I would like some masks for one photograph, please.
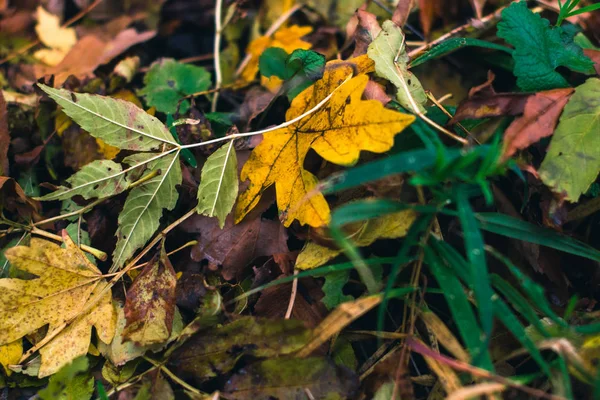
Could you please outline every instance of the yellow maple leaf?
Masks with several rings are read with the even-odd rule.
[[[242,72],[241,77],[244,81],[249,82],[254,79],[259,69],[259,57],[268,47],[276,47],[281,48],[288,53],[290,53],[297,49],[302,49],[306,50],[311,48],[311,43],[301,40],[302,37],[312,32],[312,27],[308,26],[303,26],[293,25],[289,27],[283,28],[276,32],[273,37],[262,36],[252,41],[248,46],[246,52],[251,55],[250,60]]]
[[[7,367],[13,364],[17,364],[21,357],[23,353],[23,349],[22,338],[17,340],[0,346],[0,364],[3,368],[8,377],[13,372]]]
[[[358,223],[351,224],[344,229],[349,240],[358,247],[362,247],[369,246],[378,239],[388,239],[397,238],[405,236],[417,215],[413,210],[405,210],[399,212],[372,219]],[[325,263],[340,254],[342,250],[325,247],[313,242],[308,242],[299,254],[296,263],[295,267],[302,270],[315,268]]]
[[[317,227],[328,223],[330,216],[329,206],[321,194],[314,195],[302,204],[298,204],[317,185],[317,178],[303,167],[305,156],[311,148],[326,160],[339,165],[350,166],[357,162],[361,149],[381,154],[392,147],[394,136],[413,122],[414,117],[384,108],[377,100],[362,100],[361,96],[369,79],[367,75],[360,74],[345,82],[348,77],[359,68],[370,68],[372,64],[364,62],[361,58],[359,63],[344,62],[328,63],[323,78],[297,96],[285,116],[288,121],[300,116],[313,108],[333,91],[337,89],[329,101],[314,113],[287,127],[264,134],[263,140],[254,150],[242,170],[241,179],[251,181],[248,189],[239,197],[236,209],[236,221],[240,221],[258,202],[263,192],[275,183],[277,204],[286,227],[296,218],[300,223]]]
[[[38,277],[28,280],[7,278],[0,280],[0,345],[5,345],[15,341],[47,325],[49,335],[66,324],[69,324],[40,349],[41,364],[38,376],[43,377],[54,373],[77,357],[86,354],[90,344],[92,328],[94,326],[100,340],[106,343],[111,341],[115,330],[116,318],[110,290],[106,291],[97,303],[86,312],[84,312],[89,299],[100,295],[107,285],[100,272],[86,257],[67,235],[63,233],[65,248],[46,240],[33,238],[29,246],[18,246],[6,250],[5,255],[13,267]]]
[[[50,66],[57,66],[77,41],[76,33],[73,28],[65,28],[61,27],[59,17],[47,12],[42,6],[38,6],[37,11],[37,23],[35,29],[39,39],[48,49],[39,50],[34,53],[34,57],[46,64]]]

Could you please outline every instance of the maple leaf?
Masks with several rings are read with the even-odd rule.
[[[51,375],[76,358],[87,353],[90,343],[92,329],[93,325],[101,341],[109,344],[115,332],[116,315],[112,305],[111,292],[107,291],[89,311],[83,313],[89,299],[99,296],[108,284],[102,279],[102,275],[63,230],[63,238],[66,248],[62,248],[53,242],[36,238],[31,239],[30,246],[19,246],[8,249],[4,254],[14,267],[38,277],[30,280],[14,279],[0,279],[0,345],[11,343],[48,324],[49,334],[65,324],[70,324],[40,349],[41,356],[40,377]]]
[[[297,96],[292,103],[286,115],[288,122],[313,108],[333,91],[338,89],[328,102],[315,112],[291,125],[265,134],[262,142],[254,150],[242,170],[241,180],[251,180],[248,189],[239,197],[236,210],[236,220],[240,221],[258,202],[263,192],[275,183],[277,203],[285,226],[289,226],[294,219],[315,227],[328,223],[330,216],[329,206],[321,194],[314,195],[304,205],[296,206],[316,185],[317,179],[313,174],[303,168],[304,158],[311,147],[326,160],[339,165],[349,166],[357,162],[361,150],[381,153],[391,149],[395,135],[413,122],[415,117],[386,109],[377,100],[362,100],[361,96],[369,80],[367,75],[361,74],[343,83],[354,71],[349,62],[329,63],[323,78]],[[362,59],[357,61],[358,70],[365,70],[365,65],[373,67]]]
[[[259,59],[261,54],[269,47],[276,47],[281,48],[288,53],[292,53],[295,49],[301,49],[306,50],[311,48],[312,44],[301,39],[304,36],[312,32],[312,27],[293,25],[292,26],[280,29],[272,38],[268,36],[262,36],[252,41],[248,46],[246,52],[251,55],[250,60],[242,72],[241,77],[243,80],[248,82],[254,79],[259,70]]]

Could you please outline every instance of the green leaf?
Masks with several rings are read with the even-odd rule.
[[[36,199],[44,201],[68,199],[76,195],[81,195],[84,199],[109,197],[122,192],[128,188],[129,184],[125,178],[121,165],[109,160],[96,160],[87,164],[80,170],[67,179],[71,187],[61,186],[55,191]]]
[[[401,29],[393,21],[388,20],[383,23],[382,30],[377,37],[368,47],[367,53],[369,58],[375,62],[375,70],[377,75],[390,81],[397,89],[397,99],[400,104],[407,109],[416,113],[425,111],[423,104],[427,102],[427,97],[421,84],[417,78],[408,69],[407,64],[409,60],[405,46],[404,35]]]
[[[91,399],[94,389],[94,380],[88,370],[88,361],[86,357],[81,357],[76,359],[71,363],[60,369],[57,373],[50,377],[49,382],[47,387],[39,391],[38,395],[41,400],[70,400],[74,399],[81,400]]]
[[[330,310],[336,307],[340,304],[354,299],[355,298],[349,295],[344,295],[343,288],[348,281],[350,271],[338,271],[336,272],[331,272],[324,275],[325,281],[322,287],[322,290],[325,296],[321,300],[324,305]]]
[[[277,47],[270,47],[263,52],[259,58],[259,68],[260,74],[266,77],[276,76],[279,78],[284,80],[289,78],[293,73],[290,76],[290,72],[286,67],[286,61],[288,57],[288,53],[284,49]]]
[[[113,264],[111,271],[120,268],[125,262],[129,258],[151,238],[158,228],[163,209],[172,210],[175,206],[178,196],[176,185],[180,184],[182,179],[181,169],[179,161],[179,151],[174,151],[148,164],[149,169],[155,171],[160,170],[159,174],[131,190],[118,219],[117,242],[113,255]],[[148,154],[147,158],[155,154]]]
[[[498,36],[502,38],[515,47],[513,58],[515,62],[514,74],[517,78],[517,84],[523,91],[538,91],[566,87],[570,86],[565,78],[554,69],[561,66],[582,73],[593,73],[593,62],[583,54],[582,49],[573,42],[573,38],[560,27],[550,28],[548,21],[527,8],[527,2],[521,2],[513,3],[502,12],[502,19],[498,26]]]
[[[201,180],[198,190],[198,204],[196,208],[197,212],[212,217],[218,217],[220,228],[223,228],[227,215],[231,212],[236,200],[239,186],[237,168],[237,158],[233,140],[231,140],[208,157],[202,169]]]
[[[93,136],[111,145],[121,149],[137,151],[146,151],[156,149],[165,144],[177,146],[167,128],[157,119],[131,103],[123,100],[102,96],[78,93],[74,93],[64,89],[54,89],[42,84],[37,85],[61,106],[66,114]]]
[[[590,259],[596,261],[600,261],[600,251],[584,243],[562,234],[556,232],[547,228],[543,228],[509,216],[497,213],[478,213],[476,217],[480,223],[481,229],[511,238],[550,247],[571,254]]]
[[[439,58],[465,47],[477,47],[503,51],[509,54],[512,54],[513,50],[505,46],[500,45],[482,40],[473,38],[451,38],[444,41],[410,62],[410,67],[412,68],[434,59]]]
[[[303,358],[283,358],[267,360],[255,363],[243,369],[229,379],[224,389],[224,393],[228,399],[236,400],[249,399],[276,399],[287,400],[307,398],[306,394],[308,390],[314,399],[339,400],[351,398],[359,383],[356,375],[345,368],[338,367],[329,359],[321,357]]]
[[[539,170],[542,181],[560,195],[564,193],[569,201],[576,202],[582,194],[586,192],[590,186],[595,180],[600,170],[600,111],[600,78],[591,78],[577,88],[564,109],[545,158]]]
[[[145,87],[137,93],[144,96],[148,105],[155,107],[158,111],[172,114],[178,111],[178,102],[184,97],[199,92],[207,90],[211,84],[211,75],[206,69],[188,64],[180,63],[172,59],[164,59],[154,63],[144,77],[144,81]],[[189,100],[183,100],[179,106],[179,113],[183,114],[189,109],[190,105]]]

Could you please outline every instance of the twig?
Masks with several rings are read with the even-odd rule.
[[[222,0],[216,0],[215,11],[215,28],[216,30],[214,40],[214,55],[215,77],[215,89],[219,89],[221,85],[222,81],[222,75],[220,59],[220,50],[222,34]],[[215,112],[216,110],[219,94],[218,90],[213,97],[211,105],[211,112]]]
[[[82,250],[91,254],[95,257],[103,261],[107,260],[107,254],[102,251],[86,245],[81,245]],[[31,234],[33,234],[51,239],[57,241],[63,241],[62,237],[45,231],[34,227],[31,230]]]
[[[303,4],[296,4],[292,8],[282,15],[275,21],[273,23],[267,31],[264,36],[269,37],[275,33],[279,28],[284,23],[298,10],[303,7]],[[236,77],[240,75],[252,58],[252,54],[247,54],[236,71],[235,74]]]
[[[63,24],[61,25],[62,29],[71,25],[76,22],[88,13],[92,11],[95,7],[99,5],[103,0],[96,0],[88,6]],[[36,46],[41,43],[39,38],[33,42],[17,50],[0,61],[0,65],[1,65],[25,53]]]
[[[284,318],[288,320],[291,316],[297,294],[298,279],[299,278],[295,277],[292,283],[292,287],[289,304]],[[294,270],[294,276],[297,276],[299,270],[295,269]]]
[[[145,356],[143,358],[158,368],[167,375],[174,381],[189,391],[197,395],[202,396],[206,396],[207,394],[202,392],[194,387],[190,385],[178,377],[165,366],[163,364],[156,361]]]

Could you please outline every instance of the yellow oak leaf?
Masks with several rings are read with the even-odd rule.
[[[23,353],[23,342],[21,338],[17,340],[0,346],[0,364],[3,368],[5,372],[8,376],[12,374],[12,371],[8,367],[8,365],[17,364],[19,361]]]
[[[264,134],[263,140],[253,151],[241,172],[241,179],[250,181],[248,189],[239,197],[236,209],[236,221],[240,221],[258,202],[263,192],[275,184],[277,202],[284,225],[289,226],[295,218],[301,223],[316,227],[328,224],[330,217],[329,207],[322,194],[317,194],[306,200],[306,195],[317,185],[317,178],[303,167],[306,154],[311,148],[326,160],[339,165],[350,166],[357,162],[361,150],[379,153],[389,150],[393,144],[394,136],[414,121],[414,117],[384,108],[377,100],[362,100],[361,96],[370,78],[363,73],[347,80],[360,67],[369,67],[373,64],[356,65],[351,62],[336,62],[327,64],[323,78],[301,93],[295,98],[286,114],[287,122],[300,116],[313,108],[335,90],[328,102],[316,111],[287,127]]]
[[[38,376],[43,377],[54,373],[74,359],[87,353],[91,339],[92,327],[96,328],[97,335],[102,342],[109,343],[114,335],[116,320],[110,289],[102,294],[107,285],[101,273],[63,231],[64,248],[50,241],[33,238],[29,246],[17,246],[6,250],[5,255],[13,267],[37,277],[29,280],[8,278],[0,280],[0,345],[6,345],[47,325],[49,334],[56,334],[40,350],[41,364]],[[92,306],[88,307],[88,301],[99,296],[99,300]]]
[[[372,219],[358,223],[351,224],[344,229],[349,239],[358,247],[362,247],[369,246],[378,239],[388,239],[397,238],[405,236],[417,215],[413,210],[405,210],[399,212]],[[338,255],[343,251],[322,246],[313,242],[308,242],[299,254],[296,263],[295,267],[302,270],[315,268],[324,264]]]
[[[46,64],[50,66],[57,66],[77,41],[76,33],[73,28],[65,28],[61,27],[59,17],[47,12],[42,6],[38,6],[37,11],[37,24],[35,29],[39,39],[49,49],[43,49],[34,53],[34,57]]]
[[[246,52],[251,55],[251,59],[242,72],[241,77],[244,81],[249,82],[254,79],[259,70],[259,57],[267,48],[274,47],[283,48],[288,54],[297,49],[302,49],[306,50],[311,48],[312,44],[301,39],[304,36],[312,32],[312,27],[308,26],[304,26],[292,25],[292,26],[280,29],[272,37],[262,36],[252,41],[248,46]]]

